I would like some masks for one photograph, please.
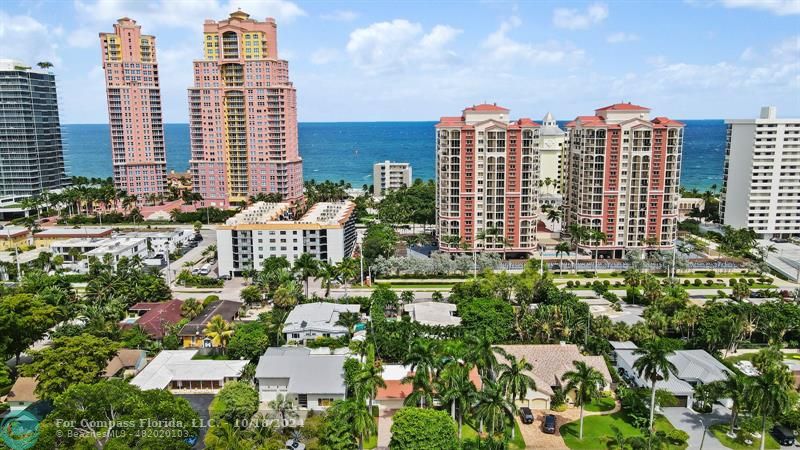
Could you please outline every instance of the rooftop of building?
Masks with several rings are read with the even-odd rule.
[[[242,304],[234,301],[221,300],[217,300],[210,303],[200,314],[187,324],[179,331],[178,336],[187,336],[202,335],[206,326],[214,316],[221,315],[224,320],[230,322],[237,316]]]
[[[192,360],[199,350],[164,350],[159,353],[144,369],[131,380],[130,384],[134,385],[143,390],[156,389],[163,389],[169,386],[173,380],[190,381],[219,381],[232,378],[238,378],[249,361],[245,360]]]
[[[87,256],[107,254],[114,254],[121,253],[139,245],[146,245],[146,239],[137,237],[113,237],[102,240],[100,244],[95,248],[87,252]]]
[[[122,348],[118,350],[117,354],[109,360],[104,373],[104,377],[109,378],[114,376],[122,370],[136,367],[139,362],[146,359],[146,351],[141,349]]]
[[[483,103],[484,104],[479,104],[468,107],[463,110],[466,112],[506,112],[510,111],[509,109],[499,106],[495,103],[491,104]]]
[[[0,71],[20,71],[36,73],[43,74],[49,74],[49,72],[43,69],[38,68],[37,69],[35,65],[29,66],[23,62],[18,60],[1,58],[0,61]]]
[[[18,377],[7,394],[6,401],[21,402],[28,402],[32,403],[39,400],[38,396],[35,392],[38,383],[35,377]]]
[[[637,105],[628,102],[626,103],[618,103],[597,109],[596,112],[603,111],[650,111],[650,108],[645,107]]]
[[[131,311],[146,311],[133,322],[123,321],[123,327],[130,327],[138,326],[151,337],[155,339],[160,339],[164,337],[167,326],[173,324],[180,322],[182,318],[181,307],[183,302],[180,300],[173,300],[165,302],[143,303],[135,304],[128,309]]]
[[[344,374],[343,365],[348,356],[343,354],[328,354],[316,353],[306,347],[271,347],[260,357],[255,373],[256,379],[269,378],[288,379],[287,391],[291,393],[334,394],[344,394],[346,389],[344,381]]]
[[[348,201],[340,202],[322,202],[314,204],[302,217],[295,220],[292,216],[292,205],[288,203],[274,203],[258,202],[225,221],[227,227],[252,226],[272,226],[289,227],[296,226],[301,228],[308,225],[314,225],[324,227],[334,227],[343,225],[355,210],[355,203]]]
[[[404,305],[404,309],[409,315],[413,321],[426,325],[435,326],[458,326],[461,322],[461,318],[454,315],[457,309],[455,304],[429,301],[431,302],[417,302]]]
[[[25,227],[13,225],[7,225],[5,226],[0,226],[0,239],[7,239],[10,237],[15,237],[26,236],[30,231]]]
[[[49,228],[45,228],[40,231],[35,233],[33,237],[40,238],[62,238],[85,237],[106,237],[111,235],[114,229],[107,227],[51,227]]]
[[[435,127],[471,127],[479,123],[483,123],[489,121],[506,124],[510,128],[519,128],[540,127],[541,125],[529,118],[520,118],[514,121],[506,121],[506,116],[511,110],[494,104],[484,104],[470,106],[464,109],[461,116],[442,116]],[[486,114],[473,115],[471,113],[484,113]]]
[[[283,330],[284,333],[291,333],[311,329],[319,331],[340,332],[346,331],[345,327],[336,324],[341,313],[346,312],[360,313],[360,304],[342,304],[326,302],[316,302],[314,303],[308,303],[295,306],[285,319]]]

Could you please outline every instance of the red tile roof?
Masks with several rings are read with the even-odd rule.
[[[542,126],[538,123],[529,118],[519,118],[516,123],[520,126],[527,127],[538,127]]]
[[[182,300],[172,300],[167,302],[151,303],[152,307],[134,323],[123,325],[123,327],[129,327],[138,326],[154,339],[160,339],[164,337],[166,326],[177,323],[182,319],[181,310]],[[142,310],[143,304],[135,304],[130,310]]]
[[[497,112],[508,112],[509,109],[502,107],[498,106],[495,104],[478,104],[471,107],[467,107],[464,111],[478,112],[488,112],[492,111]]]
[[[616,103],[618,104],[613,104],[606,107],[600,108],[595,111],[605,111],[609,110],[624,111],[636,111],[640,110],[645,111],[650,111],[650,109],[642,106],[636,105],[629,103]]]
[[[652,120],[652,123],[666,126],[670,126],[683,127],[685,124],[681,122],[674,120],[670,119],[667,117],[656,117],[656,118]]]
[[[402,380],[385,380],[386,388],[378,388],[375,399],[378,400],[383,400],[404,399],[413,392],[413,388],[411,383],[403,383]],[[469,379],[478,390],[481,386],[481,379],[477,369],[473,367],[469,373]],[[413,376],[413,372],[409,372],[407,376]]]

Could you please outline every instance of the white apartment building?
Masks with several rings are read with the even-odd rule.
[[[84,273],[88,272],[89,262],[93,257],[103,263],[107,255],[111,260],[111,264],[115,266],[124,257],[129,259],[137,256],[143,259],[148,256],[147,239],[140,237],[126,237],[122,236],[107,238],[75,238],[59,241],[55,241],[50,244],[51,251],[54,256],[58,255],[63,258],[65,267],[75,272]]]
[[[348,331],[346,327],[337,324],[341,314],[347,312],[359,314],[360,304],[344,304],[325,302],[316,302],[296,305],[286,317],[282,331],[287,343],[299,343],[304,344],[319,337],[339,338],[347,335]]]
[[[543,119],[539,134],[540,138],[539,147],[539,174],[540,202],[556,206],[561,205],[563,196],[563,183],[564,177],[562,173],[565,166],[562,162],[564,157],[565,147],[567,139],[567,133],[559,128],[552,114],[548,112]]]
[[[387,191],[396,190],[401,188],[410,186],[412,182],[412,169],[410,163],[402,163],[398,162],[384,161],[373,165],[373,194],[376,196],[382,196]]]
[[[337,263],[352,254],[356,239],[354,203],[349,201],[342,202],[323,202],[315,204],[305,215],[298,219],[293,219],[293,206],[289,203],[272,203],[258,202],[227,220],[225,225],[217,227],[217,242],[219,274],[227,274],[240,275],[243,270],[250,268],[261,269],[264,260],[272,256],[285,257],[292,264],[302,253],[308,253],[322,261]]]
[[[800,119],[778,119],[775,107],[762,107],[759,119],[727,120],[727,139],[724,170],[724,180],[720,214],[724,224],[737,228],[750,228],[764,238],[796,236],[800,234]]]

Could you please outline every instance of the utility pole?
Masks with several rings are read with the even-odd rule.
[[[677,243],[673,242],[672,266],[672,278],[674,279],[676,276],[676,261],[677,247]]]
[[[171,280],[170,265],[169,249],[169,245],[167,242],[164,252],[166,259],[167,266],[166,267],[166,275],[167,285],[170,286],[172,282]]]

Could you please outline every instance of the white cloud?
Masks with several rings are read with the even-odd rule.
[[[40,61],[49,61],[56,65],[61,61],[58,55],[58,44],[54,38],[59,35],[59,31],[43,24],[30,16],[20,15],[12,15],[0,10],[0,47],[3,57],[19,60],[25,64],[32,65]]]
[[[743,61],[750,61],[754,59],[756,55],[756,53],[753,47],[746,47],[742,52],[739,58]]]
[[[322,65],[327,64],[337,59],[340,55],[338,49],[328,48],[321,48],[316,50],[312,53],[310,57],[310,61],[314,64],[318,65]]]
[[[639,40],[639,36],[635,34],[631,33],[621,32],[616,32],[607,36],[606,41],[609,43],[614,44],[635,41]]]
[[[72,47],[85,48],[91,47],[96,45],[99,49],[99,40],[98,33],[85,28],[79,28],[69,33],[67,37],[67,44]]]
[[[324,20],[348,22],[352,21],[358,18],[359,14],[353,11],[349,10],[338,10],[319,16]]]
[[[603,3],[593,3],[587,7],[584,11],[572,8],[555,8],[553,15],[553,23],[556,27],[574,30],[588,28],[605,20],[608,16],[608,7]]]
[[[800,60],[800,34],[789,38],[779,43],[779,44],[772,48],[771,53],[776,57],[783,60],[792,60],[796,61]]]
[[[267,17],[273,17],[280,22],[290,22],[296,18],[306,15],[305,11],[296,4],[288,0],[197,0],[187,1],[159,0],[152,2],[147,2],[136,0],[75,0],[75,7],[79,14],[98,23],[112,23],[124,16],[130,17],[149,29],[160,27],[174,28],[179,27],[196,29],[201,26],[205,19],[221,20],[227,18],[229,14],[239,9],[250,14],[252,18],[262,20]]]
[[[766,11],[780,16],[789,15],[795,15],[800,14],[800,0],[722,0],[722,4],[728,8],[747,8]]]
[[[402,19],[396,19],[390,22],[378,22],[351,32],[346,48],[357,67],[371,74],[402,70],[411,65],[421,68],[439,67],[453,63],[457,59],[457,55],[446,47],[462,31],[446,25],[437,25],[426,35],[421,24]]]
[[[502,22],[499,28],[488,36],[482,46],[488,51],[488,56],[496,62],[508,63],[522,60],[537,63],[550,63],[573,62],[583,59],[584,54],[583,50],[577,49],[553,41],[538,44],[524,43],[519,42],[508,36],[510,31],[520,26],[522,22],[518,17],[511,17],[509,20]]]

